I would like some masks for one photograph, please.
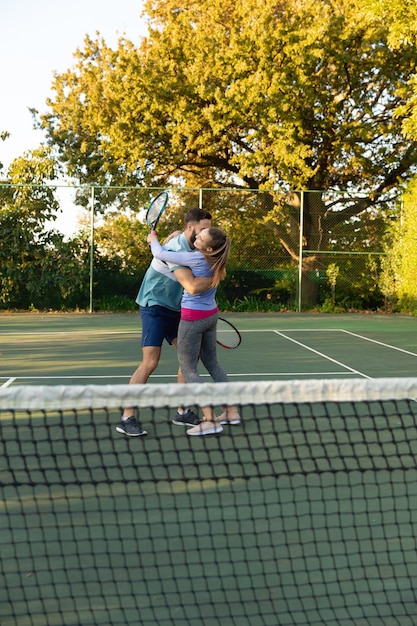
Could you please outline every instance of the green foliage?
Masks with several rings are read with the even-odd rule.
[[[373,19],[384,20],[388,27],[388,44],[395,50],[400,50],[410,45],[416,47],[417,39],[417,3],[413,0],[359,0],[359,5],[364,12],[367,19]],[[402,121],[402,132],[406,138],[417,140],[417,81],[415,71],[410,77],[403,90],[403,101],[395,112],[395,117]]]
[[[219,309],[239,312],[248,311],[279,311],[293,308],[294,304],[295,284],[296,276],[292,270],[251,270],[229,269],[226,278],[219,286],[217,294]]]
[[[417,5],[415,0],[360,0],[359,4],[366,13],[368,17],[382,19],[386,20],[389,27],[389,33],[388,40],[391,46],[398,49],[403,43],[416,43],[417,39]]]
[[[345,226],[358,219],[357,237],[369,247],[378,219],[372,225],[371,212],[378,213],[389,192],[398,188],[399,180],[406,180],[417,162],[417,145],[401,133],[403,120],[395,114],[407,105],[417,61],[417,48],[407,38],[394,49],[388,40],[393,31],[384,11],[371,11],[364,0],[292,0],[280,5],[273,1],[244,0],[240,2],[148,0],[144,6],[150,20],[149,34],[138,47],[122,38],[114,51],[102,40],[86,38],[84,48],[76,53],[75,66],[55,77],[52,97],[39,122],[68,173],[82,183],[101,185],[95,200],[97,211],[123,210],[132,205],[133,194],[116,186],[171,186],[173,181],[186,187],[237,188],[255,191],[264,190],[263,205],[269,208],[261,223],[256,217],[256,206],[260,195],[246,198],[243,208],[224,202],[229,215],[213,200],[214,215],[234,230],[233,263],[243,268],[258,260],[255,247],[281,247],[288,261],[298,264],[299,232],[297,219],[302,202],[305,221],[303,232],[306,250],[329,250]],[[303,290],[312,306],[318,300],[318,286],[309,282],[309,273],[321,267],[313,255],[302,267]],[[347,190],[351,197],[333,202],[324,200],[323,190]],[[306,193],[277,197],[276,190],[305,189]],[[90,199],[81,191],[78,201],[85,205]],[[251,223],[242,215],[255,217]]]
[[[114,295],[108,295],[101,298],[94,298],[93,303],[93,307],[94,311],[99,312],[99,311],[114,312],[114,311],[125,312],[137,311],[137,306],[132,298],[128,296]]]
[[[101,39],[86,38],[84,48],[75,53],[75,66],[55,77],[47,111],[35,120],[46,133],[56,161],[45,147],[15,163],[10,171],[10,182],[23,184],[54,180],[58,167],[84,185],[95,183],[94,210],[104,221],[96,226],[94,287],[103,303],[109,296],[134,298],[139,275],[149,261],[143,224],[131,213],[149,202],[149,187],[184,185],[189,195],[172,194],[170,209],[160,227],[161,236],[181,227],[184,211],[199,203],[195,188],[216,188],[203,205],[232,237],[231,267],[236,270],[265,270],[271,258],[278,259],[272,267],[298,270],[300,237],[299,216],[303,208],[303,241],[302,290],[309,306],[380,307],[395,306],[400,275],[398,266],[368,267],[355,277],[352,262],[322,255],[336,250],[370,252],[378,251],[389,214],[389,203],[403,182],[410,178],[417,162],[416,127],[417,98],[415,29],[416,7],[414,0],[292,0],[278,4],[274,0],[204,1],[146,0],[145,7],[150,23],[149,34],[138,47],[122,38],[114,51]],[[26,186],[3,194],[0,219],[3,227],[1,300],[5,303],[27,302],[35,307],[45,299],[42,294],[50,288],[63,305],[87,306],[80,289],[88,287],[89,245],[86,234],[69,243],[43,231],[46,219],[54,219],[58,208],[53,190]],[[224,299],[232,306],[271,306],[291,307],[295,300],[295,285],[276,280],[254,284],[247,277],[234,280],[233,275],[224,288]],[[411,270],[407,255],[401,254],[400,303],[414,300],[413,288],[403,282]],[[77,190],[77,203],[87,208],[91,203],[90,189],[85,185]],[[331,259],[340,272],[325,276]],[[356,288],[362,292],[361,301],[350,296]],[[382,276],[380,288],[374,281]]]
[[[120,270],[125,269],[133,273],[150,261],[151,257],[146,238],[150,228],[143,222],[140,222],[135,215],[120,212],[108,215],[102,222],[101,225],[95,228],[94,239],[98,256],[102,259],[107,259],[107,263],[113,263]]]
[[[326,270],[326,275],[328,279],[329,284],[331,288],[332,298],[332,302],[334,306],[335,300],[335,292],[337,280],[337,278],[339,274],[340,269],[336,264],[332,263],[333,264],[329,264]]]
[[[84,263],[85,249],[82,241],[65,242],[63,236],[56,232],[46,229],[46,222],[56,219],[58,203],[55,197],[55,188],[43,184],[55,176],[55,166],[48,150],[42,148],[15,160],[10,167],[8,184],[0,188],[0,230],[2,234],[0,242],[0,308],[13,309],[76,308],[88,282],[88,265]]]
[[[402,203],[399,208],[400,216],[391,226],[387,234],[385,245],[387,256],[384,266],[383,284],[386,296],[392,303],[397,299],[399,311],[415,311],[417,298],[417,271],[416,252],[417,230],[417,178],[414,178],[408,185],[402,197]]]
[[[173,177],[187,186],[202,187],[237,186],[255,189],[304,189],[354,188],[373,193],[397,185],[398,176],[406,175],[416,156],[413,144],[400,135],[401,122],[392,113],[404,100],[402,90],[414,72],[417,56],[414,46],[403,44],[401,50],[392,50],[387,41],[389,27],[386,20],[358,11],[357,2],[318,0],[290,0],[279,8],[274,1],[245,0],[239,3],[204,0],[197,3],[150,0],[144,6],[150,18],[151,30],[139,48],[123,39],[113,51],[101,40],[86,39],[84,50],[76,52],[76,67],[56,77],[48,111],[39,120],[70,174],[83,183],[159,186]]]

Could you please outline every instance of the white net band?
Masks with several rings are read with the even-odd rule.
[[[351,402],[410,399],[417,398],[417,378],[402,378],[350,379],[332,379],[246,382],[179,384],[113,385],[35,386],[13,386],[0,388],[0,410],[78,409],[129,406],[135,406],[139,408],[187,405],[216,406],[227,404],[254,405],[282,403]]]

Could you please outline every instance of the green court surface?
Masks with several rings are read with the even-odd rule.
[[[409,401],[370,415],[366,406],[313,415],[308,407],[260,406],[255,415],[251,407],[242,407],[242,425],[226,427],[220,437],[187,437],[182,427],[172,426],[170,409],[140,414],[150,435],[133,440],[115,433],[118,411],[16,415],[0,415],[1,437],[0,474],[2,478],[0,528],[1,569],[0,584],[0,626],[308,626],[415,626],[417,561],[415,530],[417,523],[417,402]],[[369,315],[225,314],[242,332],[242,345],[236,350],[217,350],[231,381],[414,377],[417,364],[417,318],[402,316]],[[141,356],[139,315],[5,314],[0,315],[0,386],[127,383]],[[150,383],[176,382],[176,350],[164,345],[161,362]]]
[[[219,357],[232,380],[249,380],[321,377],[350,377],[369,378],[414,376],[417,371],[417,317],[356,314],[347,315],[246,314],[225,315],[241,330],[243,341],[237,350],[219,349]],[[0,384],[57,384],[126,383],[139,362],[141,356],[140,317],[135,314],[2,314],[0,318]],[[150,382],[175,382],[177,364],[175,350],[164,343],[161,361]]]

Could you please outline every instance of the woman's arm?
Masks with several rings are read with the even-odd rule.
[[[165,250],[159,243],[155,234],[152,233],[148,235],[147,241],[151,246],[152,254],[157,258],[168,263],[173,266],[172,270],[176,278],[181,285],[188,293],[193,294],[201,293],[212,287],[212,277],[195,277],[190,268],[198,260],[199,252],[176,252]]]
[[[192,295],[196,294],[201,293],[209,289],[212,285],[212,277],[195,277],[191,271],[188,267],[184,267],[173,270],[176,279],[187,292]]]
[[[154,257],[160,260],[173,263],[184,266],[191,267],[196,264],[198,252],[189,252],[169,251],[164,249],[161,245],[157,239],[150,241],[151,250]],[[148,240],[149,243],[149,237]]]

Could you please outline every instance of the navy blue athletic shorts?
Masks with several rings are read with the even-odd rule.
[[[178,334],[178,327],[180,319],[180,311],[175,311],[159,305],[140,307],[140,311],[142,327],[142,347],[156,346],[161,347],[163,343],[164,339],[170,344],[172,344],[172,340],[176,339]]]

